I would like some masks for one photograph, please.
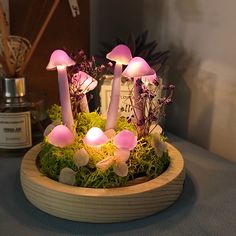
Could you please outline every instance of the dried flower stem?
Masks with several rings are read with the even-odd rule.
[[[138,92],[137,96],[130,97],[130,103],[133,109],[134,114],[135,118],[135,123],[139,138],[143,136],[148,136],[151,132],[150,128],[154,123],[154,128],[160,122],[162,117],[165,116],[165,107],[171,103],[172,103],[172,99],[174,86],[172,85],[168,86],[164,86],[159,84],[151,84],[147,85],[139,81],[138,84],[140,86]],[[131,88],[128,86],[130,93],[135,95],[135,85]],[[142,112],[143,118],[142,122],[140,124],[140,113]],[[140,112],[138,115],[137,111]]]

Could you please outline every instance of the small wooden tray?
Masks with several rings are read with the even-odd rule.
[[[31,203],[43,211],[55,216],[75,221],[99,223],[106,223],[127,221],[144,217],[158,212],[163,210],[175,202],[182,191],[185,176],[184,167],[184,161],[179,151],[168,143],[168,148],[171,159],[170,165],[166,171],[155,179],[143,183],[125,187],[106,189],[100,189],[86,188],[66,185],[50,179],[40,173],[36,165],[36,158],[40,150],[40,143],[28,151],[24,157],[21,166],[21,182],[23,190],[26,196]]]

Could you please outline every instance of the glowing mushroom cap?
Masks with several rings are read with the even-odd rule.
[[[122,75],[126,77],[138,77],[147,76],[155,74],[155,72],[148,64],[143,58],[139,57],[134,57],[129,63],[125,70],[123,71]]]
[[[108,141],[108,138],[100,128],[96,127],[92,127],[87,133],[84,139],[83,138],[83,142],[87,145],[92,146],[98,146],[104,144]]]
[[[55,146],[60,147],[62,148],[67,146],[73,144],[75,140],[75,138],[73,134],[66,126],[62,125],[58,125],[49,133],[48,138],[48,142]]]
[[[134,133],[128,130],[123,130],[116,135],[113,140],[117,148],[121,149],[125,149],[132,150],[137,144],[137,136],[134,135]]]
[[[61,50],[57,49],[59,50],[52,51],[54,52],[51,54],[49,62],[46,68],[48,70],[53,70],[57,69],[57,67],[63,66],[63,67],[75,65],[75,61],[71,59],[65,51]]]
[[[83,93],[86,93],[94,89],[97,85],[98,84],[97,80],[96,80],[86,73],[82,71],[79,71],[79,72],[73,75],[72,80],[72,81],[76,81],[74,82],[78,83],[79,88],[81,89]]]
[[[132,58],[132,55],[130,49],[125,45],[121,44],[117,46],[116,46],[111,52],[106,55],[106,58],[112,61],[114,61],[120,64],[127,65]]]

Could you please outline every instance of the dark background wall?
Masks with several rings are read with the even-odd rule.
[[[28,87],[31,90],[43,91],[47,93],[48,101],[49,105],[58,102],[58,88],[56,71],[46,71],[46,66],[49,60],[50,55],[54,49],[62,49],[64,48],[70,51],[76,51],[82,48],[87,52],[89,52],[89,7],[89,1],[85,0],[79,0],[80,15],[74,18],[72,16],[69,4],[67,0],[61,0],[44,33],[26,69],[25,75]],[[53,2],[52,0],[10,0],[10,12],[11,34],[19,35],[28,38],[32,43]]]
[[[130,32],[137,34],[145,30],[149,30],[149,39],[158,41],[160,50],[170,50],[168,81],[176,85],[174,96],[174,103],[168,111],[165,130],[169,131],[193,142],[225,158],[236,161],[236,150],[235,146],[236,134],[236,46],[235,8],[236,2],[231,0],[226,3],[220,0],[128,0],[91,0],[91,53],[96,54],[101,48],[99,41],[111,42],[116,37],[126,38]]]

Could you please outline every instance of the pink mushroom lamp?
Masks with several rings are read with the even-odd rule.
[[[84,139],[83,140],[84,144],[85,144],[89,146],[93,146],[98,147],[103,144],[105,144],[109,140],[108,138],[100,128],[96,127],[92,127],[87,133]]]
[[[98,168],[105,171],[106,170],[111,166],[113,166],[114,171],[117,175],[122,177],[127,176],[128,172],[128,166],[126,162],[128,161],[130,155],[130,151],[136,147],[137,143],[137,138],[134,133],[128,130],[124,130],[120,132],[113,138],[113,142],[117,148],[114,153],[114,156],[111,156],[97,163],[96,166]]]
[[[80,108],[82,112],[89,112],[89,108],[87,99],[86,94],[88,92],[92,90],[96,87],[98,83],[97,80],[96,80],[86,73],[82,71],[77,72],[79,73],[74,74],[72,78],[72,82],[76,84],[77,85],[76,87],[80,89],[83,95],[80,101]]]
[[[126,130],[124,130],[120,132],[113,138],[113,141],[117,148],[122,149],[132,150],[137,144],[137,138],[132,131]]]
[[[139,129],[138,130],[140,135],[142,136],[142,122],[144,119],[143,103],[139,91],[139,87],[141,86],[138,82],[137,84],[137,79],[141,78],[140,79],[144,76],[150,76],[155,75],[155,71],[151,68],[143,58],[139,57],[134,57],[129,63],[125,70],[123,71],[122,75],[129,78],[134,78],[134,114],[136,118]]]
[[[126,45],[121,44],[117,46],[111,51],[111,52],[107,54],[106,58],[112,61],[115,61],[114,76],[112,86],[111,98],[107,114],[106,130],[111,129],[115,129],[117,120],[119,106],[120,94],[120,83],[122,71],[122,65],[127,65],[132,58],[132,56],[130,50]]]
[[[59,93],[60,97],[60,101],[62,113],[62,118],[63,124],[67,126],[70,130],[72,132],[74,132],[74,122],[71,107],[70,97],[69,92],[69,88],[66,67],[74,65],[75,63],[67,54],[65,51],[61,50],[55,50],[51,55],[50,60],[46,68],[48,70],[56,70],[57,68],[58,75]]]
[[[65,147],[74,143],[75,139],[74,135],[66,126],[62,125],[57,125],[49,134],[47,137],[48,138],[48,142],[57,147],[61,147],[61,148]]]

